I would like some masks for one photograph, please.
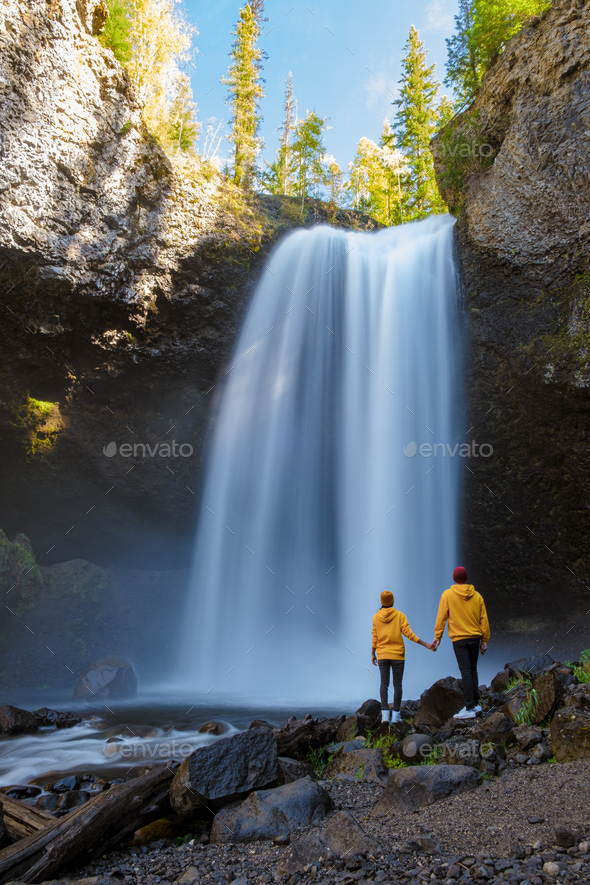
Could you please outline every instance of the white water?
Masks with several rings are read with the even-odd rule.
[[[431,641],[439,594],[451,583],[456,560],[459,476],[466,462],[458,456],[406,457],[402,448],[410,443],[454,445],[467,439],[457,418],[460,363],[456,289],[452,253],[452,218],[445,216],[372,234],[349,233],[323,227],[293,232],[273,252],[253,298],[228,372],[211,446],[198,524],[191,595],[180,653],[179,684],[210,696],[264,704],[305,699],[346,703],[345,710],[378,693],[378,680],[370,662],[371,619],[383,589],[390,589],[419,637]],[[444,646],[434,655],[406,640],[405,697],[414,696],[434,680],[455,670]]]

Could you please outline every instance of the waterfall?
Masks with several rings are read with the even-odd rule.
[[[215,423],[201,498],[190,595],[180,649],[180,682],[198,692],[215,692],[215,698],[289,703],[298,700],[352,703],[377,696],[377,671],[370,664],[371,623],[382,590],[389,589],[417,635],[431,641],[439,594],[450,585],[456,563],[459,481],[462,461],[455,447],[466,439],[459,419],[460,350],[452,246],[453,218],[442,216],[369,234],[336,230],[325,225],[293,232],[273,251],[254,295],[229,367]],[[406,640],[405,697],[449,672],[442,647],[436,655]]]

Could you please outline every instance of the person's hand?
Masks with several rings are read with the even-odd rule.
[[[435,639],[432,643],[431,646],[432,650],[435,651],[437,650],[440,644],[440,640]]]
[[[485,654],[488,648],[488,646],[487,642],[481,642],[480,646],[480,650],[482,655],[486,655]]]
[[[378,664],[376,654],[374,650],[372,652],[372,663],[375,667]]]

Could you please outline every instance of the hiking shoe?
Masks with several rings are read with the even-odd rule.
[[[455,714],[453,718],[455,719],[462,720],[472,719],[476,717],[476,713],[473,709],[469,710],[464,707],[459,713]]]
[[[392,711],[391,723],[398,723],[402,722],[401,712],[397,711]]]
[[[472,708],[472,711],[477,714],[481,713],[483,712],[483,708],[478,704]]]
[[[389,710],[382,710],[382,723],[386,723],[389,724]]]

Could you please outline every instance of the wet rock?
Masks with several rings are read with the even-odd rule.
[[[86,803],[90,798],[90,793],[80,790],[73,790],[63,793],[57,804],[56,812],[59,814],[65,813]]]
[[[402,760],[409,764],[418,764],[430,755],[435,745],[432,737],[418,733],[409,735],[400,742],[396,747],[398,753]]]
[[[198,730],[200,734],[201,733],[209,734],[220,735],[227,731],[227,727],[222,723],[214,721],[209,721],[201,726]]]
[[[504,669],[497,674],[491,681],[491,687],[493,692],[501,694],[506,691],[508,684],[510,680],[510,674],[508,669]]]
[[[475,788],[481,781],[482,777],[481,773],[465,766],[440,764],[431,766],[417,766],[396,771],[389,779],[374,809],[375,813],[382,813],[412,811],[432,804],[437,801]]]
[[[550,725],[551,743],[555,757],[558,762],[570,762],[590,759],[590,711],[582,706],[578,707],[573,704],[568,704],[557,711]]]
[[[64,728],[68,728],[80,723],[83,718],[74,712],[60,712],[44,707],[33,712],[36,722],[39,727],[45,727],[54,726],[59,729]]]
[[[536,744],[540,743],[544,734],[541,729],[537,727],[528,725],[521,725],[514,728],[513,734],[520,749],[524,750],[528,750]]]
[[[48,793],[40,796],[35,803],[35,807],[47,812],[51,813],[56,810],[61,798],[60,794],[52,793]]]
[[[316,776],[314,769],[310,764],[297,760],[291,759],[287,757],[279,757],[278,761],[279,767],[280,778],[284,784],[289,784],[301,778],[308,777],[315,778]]]
[[[379,749],[361,749],[350,752],[339,752],[337,756],[328,763],[323,773],[324,777],[367,783],[383,783],[387,781],[389,774],[388,770],[383,761],[383,751]]]
[[[70,776],[67,776],[54,783],[52,790],[58,793],[75,790],[79,789],[80,783],[79,775],[74,775]]]
[[[547,654],[520,659],[506,664],[504,669],[507,670],[511,679],[517,677],[524,677],[533,678],[541,675],[556,662]]]
[[[74,700],[90,703],[105,699],[118,700],[125,700],[134,698],[137,693],[137,680],[131,664],[124,658],[120,656],[108,656],[91,664],[79,679],[74,689]]]
[[[13,799],[21,800],[35,797],[40,795],[42,791],[40,787],[33,785],[12,785],[0,788],[0,792]]]
[[[447,677],[437,681],[422,694],[417,715],[414,719],[414,727],[427,734],[434,734],[443,726],[445,722],[457,713],[464,705],[464,698],[460,681],[453,677]]]
[[[305,778],[275,789],[255,791],[242,802],[223,809],[217,813],[214,819],[211,832],[211,843],[244,842],[274,838],[275,836],[290,834],[296,829],[316,823],[335,807],[330,796],[321,786],[310,779]]]
[[[37,723],[33,714],[29,712],[10,705],[4,705],[0,707],[0,733],[13,735],[29,733],[37,731]]]
[[[170,801],[175,811],[181,815],[209,805],[215,809],[233,800],[244,797],[249,792],[269,786],[277,781],[279,771],[276,741],[272,732],[265,728],[255,728],[197,749],[183,762],[176,773],[170,788]]]

